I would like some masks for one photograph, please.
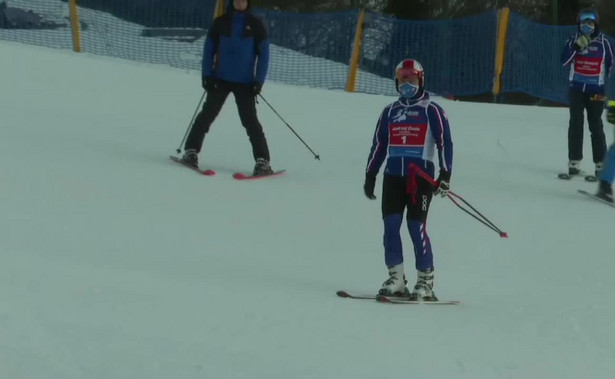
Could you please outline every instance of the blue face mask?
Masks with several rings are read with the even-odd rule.
[[[590,35],[594,32],[595,28],[595,27],[588,24],[582,24],[580,27],[582,34],[586,35]]]
[[[407,98],[409,98],[408,99],[413,97],[417,94],[419,90],[419,86],[406,82],[407,83],[402,83],[399,87],[399,91],[402,97]]]

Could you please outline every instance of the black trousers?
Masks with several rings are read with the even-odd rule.
[[[184,150],[193,149],[200,153],[205,135],[210,129],[211,125],[218,115],[222,108],[229,94],[233,93],[241,122],[246,131],[252,146],[253,154],[254,159],[263,158],[269,161],[270,157],[267,143],[262,126],[257,118],[256,105],[256,98],[252,93],[249,85],[219,81],[218,88],[207,93],[206,100],[202,110],[197,116],[187,138],[185,145]]]
[[[418,221],[425,223],[426,221],[434,189],[432,185],[420,177],[416,177],[416,191],[415,195],[407,194],[408,178],[384,175],[382,194],[382,210],[383,218],[393,214],[403,214],[407,208],[406,219]]]
[[[585,109],[587,112],[587,119],[591,136],[593,159],[593,163],[598,163],[603,161],[606,153],[606,140],[601,117],[604,107],[604,100],[596,100],[591,98],[596,95],[590,95],[574,89],[570,89],[569,94],[570,107],[569,105],[570,117],[568,135],[568,150],[569,160],[582,160],[583,156],[584,113]]]

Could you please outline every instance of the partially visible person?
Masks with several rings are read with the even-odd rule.
[[[584,111],[587,111],[587,117],[591,136],[593,159],[595,166],[595,174],[599,177],[606,151],[606,141],[601,117],[604,108],[605,92],[605,85],[613,63],[613,51],[610,43],[604,34],[600,32],[598,12],[594,9],[588,8],[580,11],[577,17],[578,32],[569,38],[564,47],[562,54],[562,61],[564,66],[570,66],[569,84],[569,111],[570,115],[568,133],[568,167],[569,175],[579,175],[581,171],[581,164],[583,154]]]
[[[611,203],[614,203],[612,186],[615,179],[615,141],[609,148],[606,156],[603,169],[599,177],[599,187],[596,196]],[[607,121],[612,124],[615,124],[615,101],[609,101],[607,105]]]

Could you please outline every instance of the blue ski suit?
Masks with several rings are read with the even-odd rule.
[[[403,263],[403,254],[400,233],[404,210],[408,209],[407,219],[408,229],[413,242],[417,269],[423,271],[433,268],[433,256],[430,241],[426,231],[426,220],[429,205],[434,189],[431,184],[419,180],[414,186],[418,186],[418,191],[411,195],[413,182],[410,164],[414,164],[430,176],[434,178],[436,154],[441,172],[452,173],[453,147],[448,119],[442,108],[431,100],[428,93],[424,92],[412,99],[400,98],[395,102],[385,107],[378,121],[368,159],[366,171],[368,175],[376,175],[385,161],[382,202],[384,229],[385,262],[388,267]]]

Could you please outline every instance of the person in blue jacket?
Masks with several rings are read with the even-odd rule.
[[[250,0],[230,0],[225,14],[216,18],[208,32],[205,43],[202,64],[202,86],[208,92],[202,111],[197,115],[186,140],[182,162],[198,168],[198,155],[201,151],[205,135],[222,108],[229,94],[233,92],[241,122],[246,131],[250,141],[255,162],[253,175],[264,175],[272,173],[268,144],[261,125],[257,117],[256,104],[256,96],[260,93],[268,72],[269,58],[269,45],[266,27],[262,21],[251,13]]]
[[[588,8],[580,11],[577,17],[578,32],[567,40],[562,53],[562,61],[564,66],[570,66],[569,83],[569,110],[570,116],[568,134],[568,163],[569,175],[579,175],[581,171],[580,164],[583,157],[583,136],[584,112],[586,109],[592,145],[593,159],[595,165],[595,174],[599,177],[606,151],[606,141],[601,118],[604,107],[605,96],[605,84],[610,73],[613,62],[613,53],[611,45],[605,35],[600,32],[598,12],[594,9]]]
[[[448,119],[443,109],[431,99],[425,89],[424,69],[420,63],[413,59],[406,59],[399,63],[395,71],[395,84],[400,96],[398,100],[384,108],[378,121],[367,163],[364,187],[365,196],[372,200],[376,199],[374,192],[376,177],[382,164],[386,161],[383,178],[382,193],[382,214],[384,225],[384,254],[389,276],[380,289],[379,294],[385,295],[408,296],[411,300],[438,301],[433,289],[434,277],[434,269],[432,248],[426,229],[426,222],[430,203],[434,192],[444,197],[448,194],[453,162],[453,146]],[[418,278],[412,292],[407,289],[404,271],[404,261],[400,231],[405,209],[407,225],[414,246],[415,262]],[[423,176],[435,177],[435,154],[439,163],[439,174],[436,186]],[[424,176],[418,175],[416,170],[421,170]]]
[[[610,147],[606,155],[603,169],[599,177],[599,187],[596,196],[608,202],[614,203],[612,185],[615,180],[615,141]],[[609,101],[607,104],[607,121],[612,124],[615,124],[615,101]]]

